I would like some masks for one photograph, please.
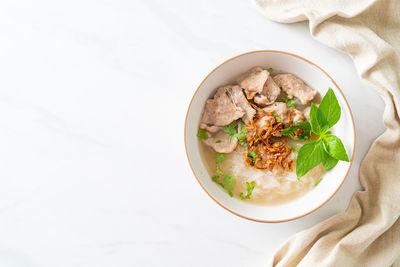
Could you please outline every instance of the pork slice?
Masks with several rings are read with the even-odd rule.
[[[230,141],[229,139],[229,135],[223,131],[221,129],[219,132],[213,133],[208,132],[209,137],[205,140],[202,140],[205,144],[209,146],[217,152],[222,153],[228,153],[232,152],[237,148],[238,144],[238,140],[236,137],[232,137]]]
[[[244,95],[242,90],[239,86],[235,85],[227,89],[228,90],[228,94],[231,98],[231,99],[235,104],[237,106],[241,108],[245,113],[243,117],[242,116],[243,121],[247,124],[251,122],[253,118],[256,113],[255,109],[253,109],[249,103]]]
[[[296,109],[290,108],[288,108],[284,102],[276,102],[273,104],[265,107],[263,110],[270,112],[274,111],[276,116],[280,117],[284,125],[284,126],[288,126],[292,123],[301,122],[299,121],[304,121],[304,116],[302,112]]]
[[[317,93],[317,91],[308,86],[299,78],[292,74],[279,74],[275,76],[274,75],[273,79],[278,86],[287,94],[290,99],[294,97],[298,98],[302,104],[306,105],[307,104],[314,98]]]
[[[201,121],[201,123],[208,125],[223,126],[227,125],[233,121],[238,119],[242,117],[245,113],[242,108],[238,106],[233,102],[228,94],[228,89],[233,86],[225,86],[220,88],[219,88],[213,98],[207,100],[205,106]]]
[[[222,127],[218,126],[210,125],[204,124],[206,123],[201,123],[200,125],[200,129],[202,129],[206,130],[206,131],[211,133],[215,133],[222,129]]]
[[[259,67],[255,67],[246,73],[242,75],[237,79],[237,83],[245,90],[246,95],[248,99],[252,99],[255,95],[256,93],[260,93],[262,92],[267,80],[270,75],[270,74],[267,70],[263,70],[263,69]]]
[[[266,84],[265,84],[261,93],[256,95],[254,98],[254,102],[260,106],[264,106],[269,105],[275,102],[281,91],[280,87],[276,84],[271,76],[267,79],[267,80]]]

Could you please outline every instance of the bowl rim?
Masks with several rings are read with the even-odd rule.
[[[184,129],[184,140],[186,156],[193,174],[201,187],[211,199],[215,201],[221,207],[235,215],[248,220],[263,223],[277,223],[286,222],[298,219],[312,213],[320,208],[328,202],[338,191],[342,186],[347,178],[352,166],[354,158],[356,145],[356,131],[353,114],[346,98],[339,86],[327,72],[319,66],[313,62],[307,59],[296,54],[284,51],[276,50],[254,50],[239,54],[224,61],[218,65],[211,71],[208,74],[201,82],[195,91],[188,106],[185,118]],[[349,166],[347,171],[342,181],[336,190],[323,202],[315,208],[301,215],[286,219],[280,220],[262,220],[249,217],[243,215],[236,212],[225,206],[221,203],[208,192],[201,183],[194,170],[191,162],[189,156],[187,147],[186,136],[187,121],[189,112],[194,98],[203,84],[209,77],[212,74],[219,68],[223,65],[239,57],[255,53],[259,53],[261,52],[274,53],[278,53],[295,57],[308,63],[316,67],[326,75],[332,82],[336,87],[342,96],[350,114],[351,122],[354,130],[353,133],[353,142],[352,155],[349,162]]]

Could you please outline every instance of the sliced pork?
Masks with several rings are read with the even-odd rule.
[[[274,75],[273,79],[278,86],[287,94],[290,99],[294,97],[298,98],[303,105],[307,104],[314,98],[317,93],[317,91],[313,89],[308,86],[300,79],[294,75],[292,74],[279,74],[275,76]]]
[[[227,90],[233,86],[225,86],[220,88],[219,88],[213,98],[214,99],[208,99],[206,102],[203,115],[202,116],[201,123],[208,125],[219,126],[223,126],[227,125],[233,121],[239,119],[245,115],[245,111],[233,102],[231,98],[228,94]]]
[[[222,130],[222,127],[218,126],[210,125],[210,126],[204,123],[201,123],[200,125],[200,129],[203,129],[207,131],[207,132],[214,133],[219,132],[217,131]]]
[[[242,116],[243,121],[247,124],[251,122],[253,118],[256,113],[255,109],[253,109],[247,100],[243,93],[242,89],[239,86],[235,85],[237,86],[232,86],[229,88],[227,88],[228,95],[230,96],[233,103],[237,106],[241,108],[245,113],[243,117]]]
[[[212,148],[217,152],[222,153],[228,153],[232,152],[237,148],[238,144],[238,139],[234,137],[232,137],[230,141],[229,139],[229,135],[223,131],[221,130],[216,133],[208,133],[209,137],[205,140],[202,140],[204,143]]]
[[[259,67],[255,67],[248,72],[242,75],[237,79],[237,83],[245,90],[246,96],[248,99],[252,99],[257,93],[261,93],[263,91],[264,85],[265,85],[270,74],[267,70],[263,70],[263,69]]]
[[[269,105],[275,102],[278,96],[280,95],[281,91],[280,87],[276,84],[271,76],[267,79],[267,80],[266,84],[265,84],[261,93],[256,95],[254,98],[254,102],[260,106],[264,106]]]

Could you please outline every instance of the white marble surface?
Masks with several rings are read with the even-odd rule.
[[[267,21],[249,1],[152,1],[106,0],[22,1],[1,1],[0,6],[0,266],[262,266],[277,247],[293,234],[317,223],[346,208],[353,193],[359,188],[358,167],[372,140],[384,130],[381,120],[383,104],[378,95],[360,82],[350,58],[311,39],[306,23],[283,25]],[[203,191],[194,178],[186,160],[183,142],[184,117],[189,101],[197,86],[208,72],[225,59],[246,51],[258,49],[279,49],[302,55],[323,67],[336,80],[348,99],[356,120],[357,144],[355,163],[343,187],[327,204],[314,213],[296,221],[279,224],[265,224],[248,221],[232,215],[214,203]]]

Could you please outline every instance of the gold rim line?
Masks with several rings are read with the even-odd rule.
[[[197,181],[210,198],[223,208],[233,214],[242,218],[257,222],[268,223],[275,223],[286,222],[294,220],[305,216],[315,211],[327,203],[337,192],[340,189],[347,178],[349,172],[350,172],[353,162],[355,153],[356,141],[356,130],[353,115],[351,109],[345,96],[340,88],[330,75],[323,69],[319,66],[313,62],[298,55],[292,53],[276,50],[255,50],[239,54],[226,60],[213,69],[202,81],[197,88],[192,97],[187,110],[185,119],[184,130],[184,140],[186,155],[188,161],[191,169]],[[342,96],[347,107],[349,111],[352,124],[354,132],[353,137],[353,142],[352,155],[350,160],[350,164],[346,173],[342,181],[334,193],[328,197],[325,201],[315,208],[301,215],[292,218],[281,220],[261,220],[253,218],[248,217],[240,214],[232,210],[225,206],[213,197],[204,187],[201,183],[194,170],[191,162],[189,156],[187,147],[186,136],[186,130],[188,115],[190,109],[194,98],[203,84],[209,77],[212,74],[219,68],[223,65],[237,58],[242,56],[259,52],[278,53],[295,57],[304,61],[316,67],[321,71],[328,77],[338,90]]]

